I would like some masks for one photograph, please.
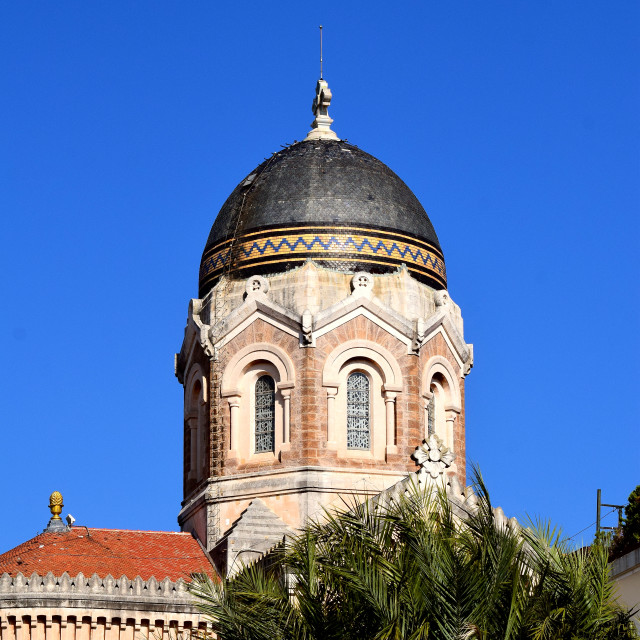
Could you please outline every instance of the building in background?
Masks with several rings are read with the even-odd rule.
[[[42,533],[0,556],[0,640],[132,640],[153,636],[167,640],[179,633],[187,636],[206,625],[188,594],[185,581],[193,573],[213,573],[208,557],[195,539],[187,533],[98,529],[64,524],[60,516],[63,503],[59,491],[50,496],[51,519]]]

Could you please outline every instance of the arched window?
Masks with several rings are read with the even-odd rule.
[[[269,375],[263,375],[257,379],[255,386],[255,453],[274,452],[275,436],[275,380]]]
[[[350,374],[347,380],[347,449],[353,449],[370,450],[370,385],[368,377],[363,372],[355,372]]]

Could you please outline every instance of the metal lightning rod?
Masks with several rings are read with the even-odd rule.
[[[320,34],[320,78],[322,81],[323,77],[323,62],[322,41],[322,29],[323,29],[322,25],[319,26]]]

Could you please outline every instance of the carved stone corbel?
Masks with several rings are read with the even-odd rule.
[[[310,310],[306,309],[303,313],[301,318],[302,338],[302,344],[305,346],[313,346],[313,316]]]
[[[416,321],[415,332],[412,344],[412,348],[413,352],[417,354],[424,343],[426,338],[426,334],[427,324],[425,318],[418,318]]]

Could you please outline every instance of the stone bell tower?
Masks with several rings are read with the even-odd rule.
[[[382,491],[416,468],[410,454],[430,434],[438,435],[455,458],[449,469],[465,482],[464,380],[473,363],[472,346],[465,343],[460,309],[447,293],[445,264],[437,235],[422,205],[401,179],[379,160],[337,137],[327,114],[332,95],[325,80],[319,80],[313,105],[315,119],[307,138],[273,154],[238,184],[221,208],[208,237],[201,262],[199,298],[191,300],[183,344],[176,360],[176,373],[184,388],[184,499],[178,519],[182,529],[194,533],[224,571],[263,552],[330,505],[351,496],[371,496]]]

